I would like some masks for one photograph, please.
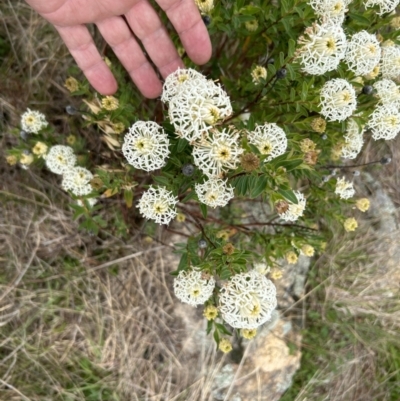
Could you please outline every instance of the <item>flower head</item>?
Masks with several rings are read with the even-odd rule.
[[[205,76],[193,69],[182,69],[178,68],[175,72],[172,73],[167,77],[163,86],[163,92],[161,98],[162,102],[167,103],[175,96],[179,93],[182,88],[189,84],[193,86],[196,86],[197,81],[208,82]]]
[[[140,213],[147,219],[155,220],[156,223],[161,224],[168,224],[177,214],[175,207],[179,200],[169,191],[162,187],[155,187],[151,186],[148,190],[144,192],[138,204]]]
[[[234,275],[225,286],[222,287],[219,299],[219,309],[224,320],[234,328],[247,329],[253,329],[258,327],[270,319],[272,311],[277,307],[276,290],[274,284],[264,276],[254,270],[249,272]]]
[[[199,10],[202,14],[206,14],[210,12],[214,7],[214,0],[195,0],[195,2]]]
[[[92,208],[97,204],[98,200],[97,198],[92,197],[83,200],[79,199],[77,201],[77,205],[81,207],[88,205],[89,208]]]
[[[241,332],[241,336],[246,339],[252,339],[256,336],[257,332],[257,330],[255,329],[242,329]]]
[[[20,162],[22,167],[25,167],[25,170],[34,160],[34,158],[32,154],[30,153],[22,153],[20,157]]]
[[[378,65],[381,57],[381,50],[379,42],[375,36],[364,30],[353,35],[348,43],[345,58],[346,63],[351,71],[358,75],[362,75],[367,74],[374,69],[375,66]]]
[[[382,80],[375,82],[373,85],[377,93],[377,96],[383,105],[389,105],[391,104],[395,106],[400,110],[400,89],[395,82],[389,79],[382,79]]]
[[[101,102],[102,108],[108,111],[113,111],[119,108],[119,103],[118,99],[113,96],[107,96],[103,98]]]
[[[84,196],[90,194],[92,191],[92,187],[89,182],[93,179],[93,175],[90,171],[85,168],[77,166],[78,167],[72,167],[67,170],[63,172],[63,178],[61,186],[66,191],[71,191],[74,195],[79,196]]]
[[[341,157],[348,159],[353,159],[357,157],[361,150],[364,142],[363,137],[364,129],[360,129],[356,122],[352,119],[350,119],[347,124],[347,129],[346,133],[344,137],[345,143],[341,148]]]
[[[37,134],[41,129],[45,128],[48,124],[46,120],[45,115],[37,111],[33,111],[28,108],[26,112],[21,116],[21,124],[22,130],[27,131],[25,132]]]
[[[369,209],[370,205],[370,202],[368,198],[361,198],[356,201],[356,205],[357,209],[361,211],[361,212],[365,212]]]
[[[232,108],[229,97],[223,89],[212,81],[200,79],[190,80],[185,84],[183,84],[180,90],[175,96],[171,98],[169,105],[169,117],[176,130],[177,135],[190,141],[193,141],[200,138],[202,134],[209,131],[218,123],[224,120],[232,114]]]
[[[383,78],[392,79],[398,79],[400,75],[400,46],[394,46],[387,46],[382,48],[382,55],[380,69]]]
[[[304,255],[308,257],[310,257],[314,256],[315,250],[312,246],[308,244],[304,244],[301,249],[301,253]]]
[[[262,81],[260,80],[265,80],[267,76],[267,71],[265,67],[258,65],[252,70],[251,74],[253,83],[257,85],[258,84]]]
[[[245,21],[245,28],[250,32],[254,32],[258,29],[259,25],[258,20],[255,19],[251,20]]]
[[[11,166],[13,166],[17,164],[18,160],[16,156],[14,155],[9,155],[7,156],[6,157],[6,162]]]
[[[310,126],[311,125],[312,130],[319,133],[324,133],[326,129],[326,122],[323,118],[319,117],[312,119]]]
[[[287,263],[292,264],[296,264],[298,260],[298,258],[297,254],[293,251],[288,251],[285,256]]]
[[[279,214],[279,215],[283,220],[293,222],[297,220],[298,218],[302,216],[306,205],[306,200],[304,196],[301,192],[297,191],[293,191],[298,201],[298,203],[297,204],[290,202],[292,201],[287,201],[288,205],[288,207],[284,212],[280,213]]]
[[[56,146],[51,147],[46,157],[46,165],[50,171],[56,174],[63,174],[70,169],[76,164],[76,157],[72,148],[68,146],[58,145],[54,145]]]
[[[342,24],[345,18],[345,14],[348,10],[347,6],[350,1],[346,0],[310,0],[309,3],[319,17],[328,20],[333,23],[338,24]]]
[[[228,186],[226,181],[220,179],[212,178],[201,184],[195,184],[195,190],[197,195],[200,201],[201,202],[211,207],[215,208],[218,206],[222,207],[227,205],[227,204],[234,196],[234,190],[232,186]]]
[[[298,43],[302,46],[297,50],[296,55],[303,67],[303,71],[312,75],[321,75],[328,71],[336,69],[342,59],[344,58],[347,45],[346,36],[341,26],[329,21],[320,25],[316,23],[306,29],[304,35],[299,38]]]
[[[328,121],[342,121],[349,117],[355,110],[357,106],[356,94],[352,85],[347,81],[341,78],[337,78],[326,82],[321,90],[321,113]]]
[[[178,275],[174,280],[174,292],[178,299],[183,302],[195,306],[206,303],[205,302],[212,296],[215,285],[215,280],[211,277],[207,279],[203,277],[202,272],[193,267],[193,270],[187,271],[180,271]]]
[[[300,142],[300,148],[302,152],[306,153],[312,151],[314,151],[316,148],[316,143],[311,140],[312,139],[306,138]]]
[[[71,77],[67,78],[64,84],[64,87],[67,88],[68,91],[72,93],[78,91],[79,89],[79,83],[75,78]]]
[[[241,166],[246,172],[250,172],[255,170],[259,167],[260,163],[260,159],[253,153],[246,153],[241,156]]]
[[[355,231],[358,226],[358,223],[356,219],[354,218],[347,218],[344,222],[344,227],[347,232]]]
[[[195,145],[193,150],[194,164],[206,175],[211,178],[220,178],[224,173],[230,169],[235,169],[240,161],[240,156],[244,150],[239,147],[239,133],[240,132],[228,129],[224,129],[221,131],[214,130],[210,133],[203,134],[202,139],[194,144]]]
[[[204,309],[203,314],[203,316],[208,320],[214,320],[218,315],[218,309],[213,305],[209,305]]]
[[[399,0],[368,0],[364,3],[366,8],[371,7],[378,6],[379,10],[377,13],[378,15],[382,15],[386,13],[389,13],[395,10],[399,3]]]
[[[229,353],[232,349],[232,345],[230,341],[228,339],[224,338],[220,341],[218,348],[224,353]]]
[[[263,275],[267,274],[270,270],[270,268],[266,262],[265,261],[261,261],[263,262],[255,263],[253,265],[253,269],[259,273],[259,274]]]
[[[389,140],[395,138],[397,134],[400,130],[400,114],[396,106],[385,104],[377,107],[371,115],[368,122],[368,127],[372,132],[372,136],[374,140],[382,139]]]
[[[44,157],[47,152],[48,148],[48,147],[45,143],[38,141],[32,149],[32,152],[39,157]]]
[[[344,177],[343,177],[339,179],[338,178],[335,190],[335,194],[339,195],[341,199],[348,199],[354,196],[355,192],[354,188],[353,183],[346,181]]]
[[[122,147],[122,151],[129,164],[140,170],[152,171],[165,166],[167,158],[170,152],[169,149],[169,140],[162,127],[156,123],[151,121],[139,121],[134,123],[124,138],[124,143]]]
[[[368,73],[364,75],[364,78],[367,80],[372,80],[376,78],[379,74],[380,70],[380,66],[378,65],[377,65]]]
[[[266,156],[265,163],[285,153],[287,146],[287,138],[285,132],[277,124],[273,123],[268,123],[266,124],[257,126],[256,129],[248,134],[248,138],[249,142],[257,147],[261,154]]]

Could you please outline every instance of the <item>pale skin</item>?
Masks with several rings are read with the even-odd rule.
[[[111,95],[117,91],[117,83],[113,75],[101,56],[93,41],[86,24],[95,24],[105,40],[110,46],[142,94],[150,99],[161,95],[162,83],[140,47],[138,41],[142,44],[148,56],[152,60],[162,77],[165,78],[179,67],[184,68],[183,63],[157,13],[147,0],[25,0],[28,4],[55,27],[77,63],[93,87],[103,95]],[[157,0],[158,5],[163,9],[179,35],[188,56],[197,64],[205,64],[211,58],[211,45],[208,33],[197,8],[193,0]]]

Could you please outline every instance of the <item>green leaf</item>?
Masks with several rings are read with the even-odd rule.
[[[161,176],[154,176],[152,177],[155,183],[159,184],[160,185],[167,186],[171,183],[170,182],[169,178],[168,178],[164,176],[160,175]]]
[[[207,336],[211,331],[212,330],[214,321],[213,320],[209,320],[207,323],[207,328],[206,330]]]
[[[127,207],[127,208],[131,208],[133,203],[133,191],[131,189],[128,189],[124,190],[124,197],[125,203]]]
[[[178,271],[183,270],[188,266],[188,256],[187,252],[184,252],[181,257],[178,267]]]
[[[295,51],[296,45],[296,41],[293,39],[289,39],[288,46],[288,58],[291,58],[293,55]]]
[[[296,196],[292,190],[288,190],[278,189],[278,193],[280,194],[286,199],[295,204],[298,204],[298,200]]]
[[[256,185],[252,188],[250,195],[251,198],[256,198],[263,193],[263,192],[266,188],[266,187],[268,180],[266,177],[262,176],[260,177],[258,177]]]
[[[181,153],[186,147],[188,145],[188,141],[185,139],[181,138],[178,140],[177,147],[177,153]]]
[[[219,344],[220,340],[220,338],[218,330],[216,329],[213,334],[214,339],[217,344]]]
[[[221,333],[228,335],[230,335],[231,337],[232,334],[224,325],[219,323],[215,323],[215,325]]]
[[[200,209],[203,217],[205,219],[207,218],[208,208],[207,210],[207,205],[206,205],[202,203],[198,204],[200,205]]]
[[[197,195],[196,196],[196,192],[192,190],[193,191],[188,192],[188,194],[183,198],[182,203],[185,203],[189,201],[190,200],[195,199]]]

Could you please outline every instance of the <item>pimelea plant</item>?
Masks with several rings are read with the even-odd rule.
[[[83,101],[80,108],[66,107],[69,118],[84,131],[93,126],[97,132],[96,153],[88,157],[89,140],[74,134],[60,138],[41,112],[29,109],[21,115],[21,140],[18,146],[8,151],[7,162],[28,169],[35,165],[60,176],[60,186],[71,195],[75,216],[81,219],[81,227],[96,233],[108,224],[98,213],[112,197],[126,212],[118,219],[124,221],[125,232],[151,236],[158,225],[167,232],[182,232],[188,241],[174,245],[180,261],[175,271],[173,289],[181,301],[204,309],[203,314],[220,350],[228,353],[232,348],[228,337],[236,332],[248,340],[254,337],[258,327],[268,321],[277,304],[274,281],[285,275],[284,263],[295,264],[300,255],[310,257],[323,250],[329,235],[328,227],[337,221],[347,233],[357,229],[357,215],[369,209],[369,199],[357,197],[357,182],[362,176],[352,173],[359,166],[356,161],[365,143],[393,139],[400,129],[399,99],[400,55],[397,16],[389,14],[398,5],[398,1],[372,1],[286,0],[276,1],[254,0],[249,4],[243,0],[196,1],[213,40],[214,54],[212,60],[200,69],[187,62],[188,68],[175,71],[165,81],[161,99],[144,101],[126,81],[126,75],[116,62],[107,61],[120,82],[119,92],[114,96],[102,97],[90,91],[87,84],[69,76],[64,86]],[[139,225],[144,219],[149,221],[140,232]],[[384,157],[377,163],[386,164],[391,158]]]

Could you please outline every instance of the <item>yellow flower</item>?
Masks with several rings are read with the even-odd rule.
[[[213,305],[208,305],[204,310],[203,315],[208,321],[213,320],[217,317],[218,313],[218,309]]]
[[[232,350],[232,346],[229,340],[227,339],[222,339],[219,344],[219,348],[222,352],[227,353],[228,353]]]
[[[364,76],[365,79],[367,80],[371,80],[375,79],[378,75],[380,70],[380,66],[378,65],[376,66],[375,66],[373,70]]]
[[[252,70],[251,74],[253,83],[257,84],[260,83],[261,79],[263,79],[265,80],[267,76],[267,71],[265,67],[258,65]]]
[[[323,118],[319,117],[314,119],[313,119],[311,123],[311,128],[316,132],[320,133],[324,133],[326,129],[326,122]]]
[[[370,205],[370,203],[369,199],[365,198],[361,198],[356,201],[356,206],[361,212],[365,212],[369,209]]]
[[[293,251],[288,251],[290,252],[286,253],[286,261],[290,264],[296,264],[298,259],[298,258],[297,254]]]
[[[301,151],[305,153],[312,151],[314,151],[316,148],[316,143],[315,143],[311,140],[308,138],[301,140],[300,145]]]
[[[278,280],[282,278],[283,274],[281,270],[276,268],[274,268],[271,272],[270,277],[274,280]]]
[[[248,31],[253,32],[257,30],[259,25],[257,20],[255,19],[253,20],[247,21],[245,22],[245,26]]]
[[[72,135],[70,135],[66,138],[66,142],[70,145],[71,145],[75,144],[76,140],[76,137],[75,136],[71,134]]]
[[[106,109],[104,110],[112,111],[118,109],[119,105],[119,103],[118,99],[113,96],[107,96],[103,98],[101,102],[102,108]]]
[[[104,61],[109,68],[111,68],[112,64],[112,63],[108,57],[104,57]]]
[[[214,0],[195,0],[195,2],[201,13],[206,14],[210,12],[213,9],[214,5]]]
[[[48,147],[45,143],[39,141],[39,142],[36,143],[32,150],[33,153],[39,157],[40,157],[47,153]]]
[[[396,29],[400,29],[400,16],[397,16],[393,18],[390,22],[390,26]]]
[[[242,337],[248,339],[252,339],[256,336],[257,332],[257,330],[255,329],[242,329],[241,332]]]
[[[125,131],[125,125],[123,123],[119,122],[115,123],[113,125],[114,132],[117,134],[120,134]]]
[[[235,249],[232,243],[228,243],[222,248],[223,252],[227,255],[229,255],[233,254]]]
[[[220,238],[225,241],[229,240],[230,234],[230,232],[225,230],[222,230],[218,232],[216,234],[217,239],[218,238]]]
[[[315,251],[313,247],[312,246],[308,244],[304,244],[301,249],[302,253],[306,256],[310,257],[314,256]]]
[[[18,161],[17,157],[13,155],[9,155],[6,157],[6,161],[10,166],[14,166]]]
[[[177,213],[176,217],[176,221],[180,223],[185,221],[186,220],[186,216],[182,213]]]
[[[343,145],[342,143],[338,143],[334,145],[331,151],[331,159],[335,161],[340,159],[342,152]]]
[[[344,223],[344,227],[347,232],[355,231],[358,226],[358,224],[355,218],[347,218]]]
[[[20,163],[25,166],[26,166],[30,165],[33,161],[34,159],[32,154],[28,154],[22,153],[20,159]]]
[[[78,91],[79,89],[79,83],[75,78],[71,77],[67,78],[64,84],[64,87],[66,87],[68,91],[72,93]]]

